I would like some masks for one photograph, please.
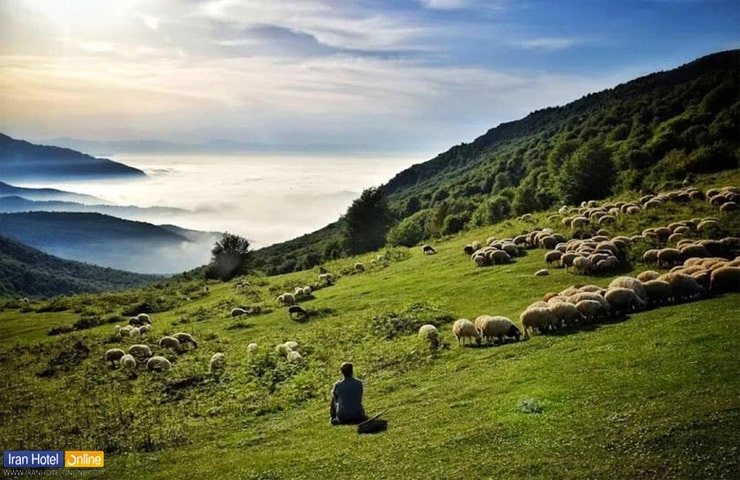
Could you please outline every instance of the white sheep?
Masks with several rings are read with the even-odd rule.
[[[130,369],[136,368],[137,364],[136,359],[130,354],[126,354],[121,357],[120,361],[120,365],[125,368]]]
[[[119,325],[115,325],[113,329],[115,335],[118,335],[121,329],[121,326]]]
[[[286,345],[289,349],[294,350],[298,349],[298,343],[295,341],[287,341],[283,344]]]
[[[418,334],[419,337],[429,343],[429,345],[435,349],[439,347],[441,338],[438,329],[433,325],[429,324],[425,324],[420,327]]]
[[[612,287],[607,290],[604,298],[610,305],[611,311],[615,313],[619,312],[626,313],[636,310],[642,310],[646,305],[646,301],[639,297],[635,291],[629,288],[617,287]]]
[[[365,271],[365,267],[363,263],[358,262],[354,264],[354,269],[358,272],[363,272]]]
[[[130,326],[126,326],[119,329],[118,333],[121,337],[130,336],[131,336],[131,329],[134,328]]]
[[[549,275],[549,271],[546,269],[541,269],[537,271],[536,271],[534,275],[537,276],[547,276]]]
[[[551,311],[546,307],[535,307],[533,308],[529,308],[520,314],[520,322],[524,331],[524,337],[529,338],[529,331],[536,329],[542,332],[546,331],[554,322],[555,318]]]
[[[139,327],[134,327],[130,329],[130,335],[133,336],[139,336],[141,335],[141,331]]]
[[[148,324],[145,324],[139,327],[138,326],[140,334],[143,335],[152,331],[152,325]]]
[[[153,356],[147,361],[146,366],[149,371],[165,371],[169,370],[172,366],[170,362],[167,358],[160,356]]]
[[[222,375],[225,369],[226,363],[226,359],[223,353],[218,352],[213,355],[210,360],[209,365],[209,372],[214,376],[218,376]]]
[[[276,345],[275,350],[277,354],[283,356],[287,356],[287,355],[292,349],[284,343]]]
[[[137,315],[138,320],[143,323],[152,324],[152,321],[149,315],[145,313],[141,313]]]
[[[643,282],[648,295],[650,304],[655,305],[667,304],[671,302],[672,296],[672,289],[670,283],[662,280],[654,279]]]
[[[302,290],[302,295],[306,296],[310,296],[312,293],[312,287],[310,286],[304,286]]]
[[[330,273],[322,273],[318,275],[319,282],[325,282],[327,286],[333,285],[334,281],[334,276]]]
[[[116,362],[120,362],[121,358],[126,354],[122,349],[118,348],[114,348],[106,351],[105,354],[105,361],[111,362],[111,366],[115,365]]]
[[[159,347],[163,349],[169,348],[174,350],[177,352],[183,351],[181,345],[177,338],[170,336],[163,336],[159,341]]]
[[[257,351],[258,347],[258,344],[256,343],[250,343],[247,347],[247,349],[249,353],[253,353]]]
[[[133,344],[128,349],[128,353],[133,356],[142,359],[152,357],[153,355],[150,347],[144,344]]]
[[[183,347],[187,344],[192,344],[194,348],[198,348],[198,343],[191,334],[183,332],[178,332],[171,335],[180,342],[181,347]]]
[[[548,308],[552,313],[556,320],[556,325],[559,326],[563,323],[570,326],[576,324],[582,317],[578,311],[575,304],[562,301],[555,301],[548,306]]]
[[[597,317],[603,314],[604,308],[600,302],[593,300],[581,300],[576,304],[576,308],[583,319],[589,322],[593,321]]]
[[[470,338],[475,339],[476,343],[480,343],[481,339],[476,329],[474,323],[467,319],[459,319],[454,322],[453,327],[453,332],[457,340],[459,345],[464,345],[466,338]]]
[[[295,296],[292,294],[287,292],[282,294],[277,297],[277,301],[280,305],[287,306],[294,305],[295,303]]]
[[[292,362],[299,362],[303,360],[302,356],[299,352],[295,351],[289,351],[286,357],[287,361]]]
[[[504,337],[513,337],[519,340],[521,333],[518,327],[508,318],[501,316],[489,316],[485,315],[482,317],[487,317],[478,322],[478,334],[486,339],[489,343],[494,343],[494,338],[498,338],[500,344],[504,342]]]
[[[628,288],[635,291],[636,294],[646,303],[649,299],[647,293],[644,286],[641,281],[637,279],[632,277],[622,276],[614,279],[609,283],[608,288],[616,288],[614,287]]]

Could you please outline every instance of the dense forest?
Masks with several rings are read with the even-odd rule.
[[[597,199],[629,192],[652,192],[691,181],[692,175],[737,168],[740,155],[740,49],[709,55],[670,71],[654,73],[604,91],[590,94],[565,106],[538,110],[520,120],[499,125],[473,141],[456,146],[428,161],[408,168],[377,190],[385,197],[387,208],[364,208],[359,198],[339,221],[313,233],[253,252],[254,266],[268,273],[282,273],[308,268],[322,261],[358,251],[352,241],[348,226],[359,221],[374,222],[391,214],[394,224],[386,231],[388,244],[411,246],[427,239],[455,233],[469,227],[492,224],[510,216],[546,209],[558,204],[576,204],[587,199]]]
[[[163,277],[138,274],[111,269],[63,259],[50,255],[0,235],[0,296],[31,296],[48,297],[56,295],[67,295],[79,293],[112,291],[128,289],[145,285],[159,280]]]

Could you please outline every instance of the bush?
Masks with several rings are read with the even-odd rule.
[[[430,237],[427,228],[428,223],[431,219],[432,215],[432,211],[427,209],[418,212],[406,218],[388,232],[387,239],[388,243],[393,246],[402,246],[411,247]]]

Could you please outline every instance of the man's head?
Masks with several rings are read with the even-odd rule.
[[[345,377],[352,377],[353,375],[353,367],[352,363],[346,362],[345,362],[341,365],[340,369],[342,373]]]

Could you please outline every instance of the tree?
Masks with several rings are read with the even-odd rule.
[[[612,158],[611,152],[600,143],[595,141],[585,143],[563,162],[556,180],[556,187],[562,201],[571,204],[577,204],[584,200],[600,199],[610,194],[616,175]]]
[[[383,191],[379,188],[372,187],[363,191],[360,197],[354,201],[343,218],[344,224],[344,233],[343,238],[346,249],[349,254],[358,254],[378,249],[385,244],[385,237],[393,221],[393,216],[389,208]]]
[[[211,252],[212,254],[211,262],[206,269],[206,277],[226,281],[238,275],[246,273],[249,261],[249,241],[243,237],[225,232],[221,239],[216,242]]]

